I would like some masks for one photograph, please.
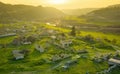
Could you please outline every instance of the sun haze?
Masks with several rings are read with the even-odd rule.
[[[2,2],[12,4],[20,4],[33,5],[37,6],[38,5],[46,6],[55,7],[61,9],[68,9],[83,8],[98,8],[105,7],[109,5],[120,4],[120,0],[0,0]]]
[[[54,4],[62,4],[66,3],[66,0],[50,0],[49,3]]]

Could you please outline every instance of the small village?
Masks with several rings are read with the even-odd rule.
[[[37,25],[30,25],[22,26],[19,28],[15,27],[14,29],[12,28],[5,28],[3,32],[0,33],[0,50],[2,50],[5,52],[7,52],[9,47],[10,49],[11,47],[8,57],[9,58],[7,62],[15,62],[13,63],[21,61],[20,65],[21,64],[26,64],[21,62],[25,60],[29,61],[26,63],[30,63],[36,61],[38,61],[35,63],[31,65],[33,66],[26,66],[29,67],[40,66],[40,67],[47,65],[45,68],[39,68],[35,71],[41,71],[40,74],[44,74],[46,72],[52,72],[54,74],[53,72],[57,72],[55,73],[59,74],[62,72],[63,74],[67,74],[68,71],[76,68],[76,69],[80,68],[77,66],[81,66],[81,68],[85,69],[84,66],[85,62],[87,63],[91,63],[91,64],[104,66],[105,67],[95,69],[95,67],[93,72],[90,68],[86,68],[87,70],[82,72],[81,74],[107,74],[111,73],[115,69],[120,67],[120,52],[116,43],[118,41],[114,40],[116,39],[110,40],[106,38],[103,39],[99,38],[95,38],[91,35],[82,36],[79,34],[78,33],[74,26],[69,30],[65,31],[63,31],[60,29],[54,28],[58,26],[52,25],[51,26],[49,22],[49,26],[48,24],[39,26]],[[11,37],[13,38],[7,43],[3,42],[2,43],[2,39],[9,38]],[[16,72],[14,71],[10,73],[8,74],[15,74]],[[106,43],[110,43],[110,45],[105,45],[104,42]],[[83,64],[79,61],[84,60],[84,62]],[[104,48],[106,52],[102,51]],[[21,25],[16,25],[19,26]],[[101,44],[101,48],[100,46]],[[11,55],[11,59],[10,57]]]

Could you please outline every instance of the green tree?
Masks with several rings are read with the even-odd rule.
[[[74,25],[72,28],[71,34],[72,36],[76,36],[76,29]]]

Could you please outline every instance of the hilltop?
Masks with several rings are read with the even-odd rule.
[[[105,22],[110,21],[108,22],[112,21],[110,22],[114,21],[118,21],[116,22],[120,21],[120,4],[116,4],[118,5],[112,5],[105,8],[100,8],[102,9],[96,10],[91,12],[84,16],[87,18],[91,19],[93,21],[107,21]]]
[[[24,21],[22,20],[27,21],[42,20],[48,18],[58,18],[64,16],[64,13],[61,11],[55,8],[51,7],[36,6],[24,5],[14,5],[8,4],[0,3],[0,10],[1,8],[0,15],[0,20],[1,18],[0,22],[4,23],[5,21],[5,23],[8,22],[22,21]]]

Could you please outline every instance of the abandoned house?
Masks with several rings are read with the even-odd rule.
[[[23,59],[24,58],[24,54],[19,52],[22,52],[19,50],[13,50],[12,52],[14,57],[15,57],[16,60]]]
[[[45,52],[44,51],[44,50],[40,45],[36,45],[35,48],[37,50],[41,53]]]
[[[62,41],[61,39],[60,44],[61,44],[63,48],[68,47],[72,44],[72,41]]]
[[[111,58],[111,59],[108,60],[109,65],[112,65],[117,64],[115,65],[120,65],[120,60]]]

